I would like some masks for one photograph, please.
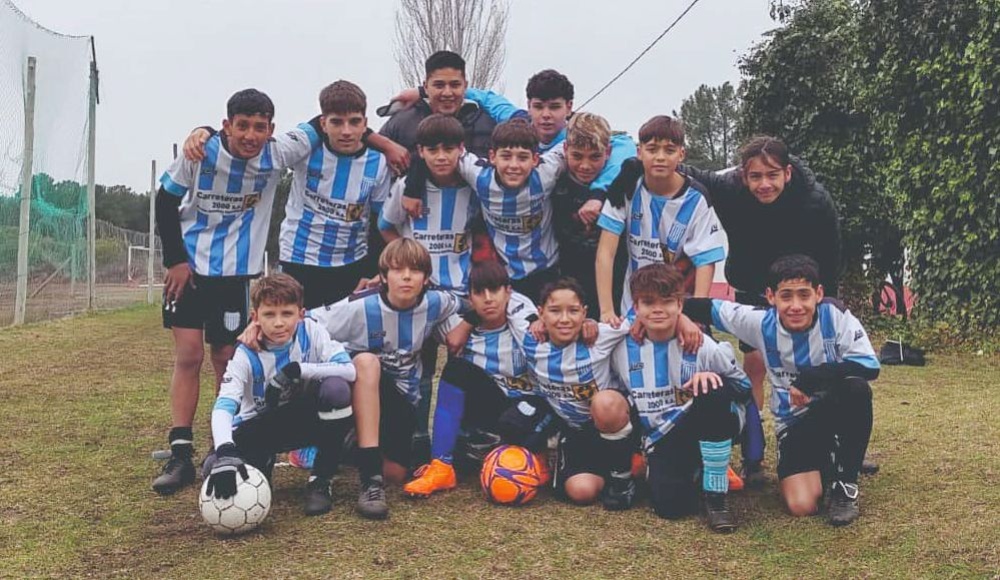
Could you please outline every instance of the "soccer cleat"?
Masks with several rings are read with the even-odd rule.
[[[741,475],[745,486],[751,489],[761,489],[766,483],[766,479],[760,462],[745,462]]]
[[[302,469],[311,470],[313,466],[318,450],[317,446],[309,446],[291,451],[287,454],[288,463],[295,467]]]
[[[332,508],[332,497],[330,489],[331,481],[329,478],[317,477],[312,477],[306,485],[306,490],[304,498],[304,511],[306,516],[314,516],[323,514],[329,512]]]
[[[552,479],[551,469],[549,463],[549,458],[546,454],[533,453],[533,454],[537,468],[537,472],[539,480],[539,487],[544,487],[551,483]]]
[[[185,486],[195,482],[195,468],[190,455],[186,456],[180,456],[172,455],[164,466],[160,475],[152,482],[152,489],[157,493],[164,496],[173,494]]]
[[[634,479],[645,479],[647,472],[647,466],[644,454],[640,452],[636,452],[632,455],[631,466],[631,473]]]
[[[735,517],[728,505],[728,494],[709,492],[705,492],[704,496],[706,513],[708,526],[712,531],[720,533],[729,533],[734,532],[737,528]]]
[[[880,468],[879,464],[872,460],[865,459],[862,464],[860,471],[861,474],[866,475],[872,475],[877,474]]]
[[[620,473],[612,472],[605,485],[601,498],[602,503],[606,510],[619,511],[630,509],[634,501],[636,493],[636,486],[630,472]]]
[[[402,490],[410,497],[428,497],[438,491],[443,491],[455,488],[457,484],[456,474],[453,466],[435,458],[432,462],[419,468],[415,474],[416,478],[407,483]]]
[[[847,483],[838,481],[833,484],[828,514],[828,520],[831,525],[838,527],[848,525],[858,518],[860,514],[859,501],[859,489],[857,484]]]
[[[735,472],[731,466],[730,466],[727,471],[728,489],[730,492],[735,491],[742,491],[744,488],[744,482],[742,478]]]
[[[380,520],[388,517],[388,508],[382,475],[377,475],[368,479],[362,486],[357,505],[357,510],[362,517],[369,519],[375,519]]]

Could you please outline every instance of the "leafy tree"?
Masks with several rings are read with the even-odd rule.
[[[686,137],[687,161],[693,165],[705,169],[720,169],[728,166],[734,161],[737,144],[736,134],[739,104],[735,89],[727,82],[715,88],[703,84],[690,96],[682,102],[680,114],[675,111],[674,115],[684,121]]]

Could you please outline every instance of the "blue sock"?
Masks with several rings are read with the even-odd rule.
[[[723,441],[699,441],[703,464],[703,490],[707,492],[722,493],[728,493],[728,479],[727,474],[732,444],[732,440],[728,439]]]
[[[742,454],[745,462],[755,463],[759,463],[763,460],[764,452],[764,436],[762,420],[758,409],[752,397],[746,406],[746,423],[742,448]]]
[[[458,387],[441,378],[438,385],[438,392],[433,424],[433,433],[431,445],[431,457],[452,464],[452,454],[457,440],[464,411],[465,395],[464,391]]]

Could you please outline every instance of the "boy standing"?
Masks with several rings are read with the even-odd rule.
[[[620,237],[627,232],[629,255],[627,276],[646,264],[660,262],[675,263],[684,255],[695,267],[694,296],[708,296],[714,274],[715,264],[725,258],[720,226],[707,198],[695,183],[676,170],[685,155],[683,124],[669,116],[656,116],[643,125],[639,134],[639,156],[645,171],[643,180],[630,196],[610,198],[605,203],[597,225],[603,230],[598,247],[596,275],[602,321],[617,323],[621,320],[615,312],[612,289],[613,264]],[[625,316],[632,304],[626,276],[620,315]]]
[[[867,335],[857,319],[835,300],[825,300],[818,265],[814,259],[801,255],[790,255],[778,259],[771,265],[766,296],[771,307],[759,308],[717,300],[690,300],[685,311],[697,322],[710,323],[764,353],[771,386],[770,408],[775,419],[778,444],[778,473],[782,495],[790,512],[797,516],[812,515],[818,510],[825,488],[830,492],[829,522],[836,526],[848,525],[859,516],[858,477],[872,430],[872,392],[868,382],[878,377],[880,366]]]
[[[308,124],[272,141],[274,106],[268,96],[252,88],[235,93],[227,102],[227,115],[221,132],[206,140],[204,157],[199,163],[182,157],[175,160],[163,176],[156,200],[156,220],[162,243],[165,267],[163,325],[172,330],[175,346],[175,360],[170,392],[172,427],[169,436],[171,457],[153,483],[153,490],[165,496],[194,481],[192,425],[198,402],[200,369],[204,356],[204,342],[209,342],[217,386],[234,351],[234,342],[249,319],[249,280],[262,272],[264,249],[278,176],[276,170],[306,155],[319,141],[318,135]]]
[[[344,437],[352,424],[352,412],[377,416],[378,406],[352,405],[352,384],[359,375],[343,346],[332,340],[318,323],[304,317],[302,286],[287,274],[264,277],[255,285],[251,295],[253,320],[259,329],[259,352],[242,344],[229,364],[212,415],[212,430],[216,447],[214,459],[207,464],[208,492],[222,499],[236,493],[236,473],[245,474],[244,463],[254,465],[270,479],[274,454],[315,444],[319,450],[306,490],[304,505],[306,515],[318,515],[331,510],[330,482],[338,466]],[[386,502],[366,502],[367,495],[363,489],[358,508],[364,517],[383,519],[389,514]]]
[[[632,273],[630,283],[636,320],[644,326],[645,340],[637,341],[630,334],[613,352],[612,367],[628,388],[638,414],[648,468],[648,479],[654,511],[660,517],[675,519],[696,511],[699,504],[696,473],[701,469],[702,487],[709,528],[718,532],[730,532],[736,530],[736,523],[727,503],[728,483],[727,473],[733,437],[739,434],[744,415],[742,403],[749,398],[750,382],[735,360],[731,347],[706,337],[697,353],[684,353],[675,337],[684,299],[683,277],[672,265],[654,262]]]

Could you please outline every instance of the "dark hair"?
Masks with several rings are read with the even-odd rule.
[[[539,305],[544,306],[547,301],[554,292],[561,290],[568,290],[574,292],[582,305],[586,305],[586,295],[581,284],[575,278],[569,277],[562,277],[556,281],[546,284],[542,289],[539,298]]]
[[[820,285],[819,265],[813,258],[800,254],[791,254],[779,258],[772,263],[769,269],[767,283],[769,288],[773,291],[777,290],[779,284],[784,281],[793,280],[806,280],[815,288]]]
[[[427,147],[441,145],[460,145],[464,142],[465,132],[461,123],[454,116],[441,114],[432,114],[425,118],[418,124],[416,132],[416,144]]]
[[[464,78],[466,64],[463,58],[458,54],[451,51],[443,50],[434,53],[428,57],[425,63],[425,78],[430,77],[432,73],[440,69],[447,68],[451,68],[459,70]]]
[[[492,148],[494,151],[504,148],[520,148],[527,149],[531,151],[537,151],[539,140],[536,130],[527,119],[521,118],[514,118],[496,126],[492,133]]]
[[[775,137],[764,135],[759,135],[753,137],[739,149],[739,154],[741,167],[746,168],[750,161],[756,158],[762,158],[768,164],[783,168],[787,167],[790,163],[790,159],[788,149],[784,142]]]
[[[685,133],[683,123],[679,120],[666,115],[659,115],[652,118],[642,125],[639,132],[639,139],[640,143],[646,143],[653,140],[667,140],[679,146],[684,146],[685,140]]]
[[[633,302],[638,302],[640,298],[669,298],[680,297],[684,296],[684,277],[676,267],[671,264],[659,262],[649,264],[640,268],[633,272],[629,280],[630,290]]]
[[[303,288],[299,282],[288,274],[279,273],[260,278],[253,286],[250,297],[252,306],[254,310],[265,304],[274,306],[292,304],[302,307],[304,298]]]
[[[339,80],[323,88],[319,96],[320,107],[322,114],[339,114],[344,115],[355,113],[366,114],[367,106],[366,95],[356,84],[344,80]]]
[[[273,119],[275,112],[274,104],[268,96],[264,93],[255,89],[250,88],[239,91],[232,95],[227,102],[227,118],[231,120],[238,114],[249,115],[261,115],[269,119]]]
[[[471,293],[477,293],[486,290],[495,290],[499,288],[512,285],[505,266],[499,262],[495,261],[485,261],[474,264],[469,273],[469,288]]]
[[[572,101],[574,97],[574,86],[566,76],[552,69],[545,69],[532,76],[528,81],[526,89],[526,93],[529,100],[533,98],[544,100],[563,98],[567,101]]]

